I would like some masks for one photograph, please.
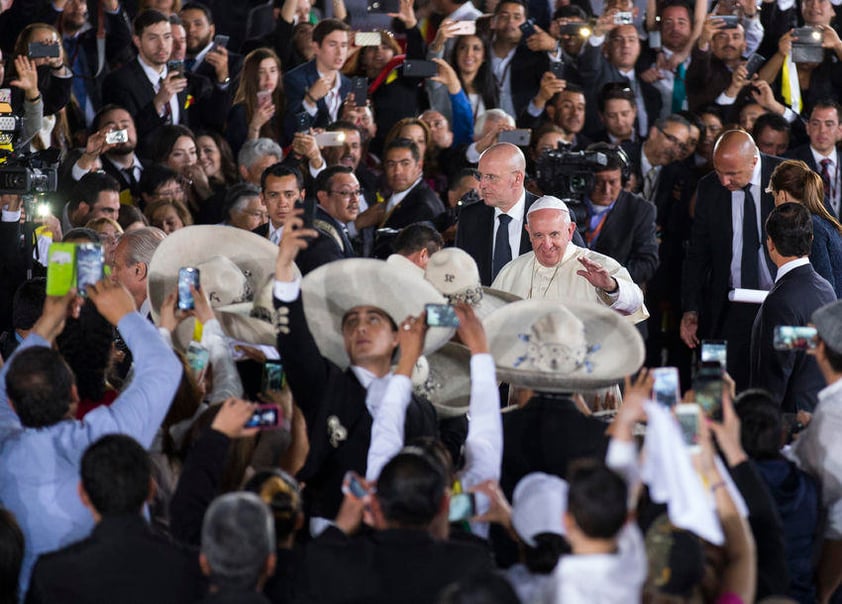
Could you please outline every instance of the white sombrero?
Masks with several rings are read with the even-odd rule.
[[[516,295],[481,285],[478,267],[474,259],[462,249],[453,247],[443,249],[431,255],[426,268],[425,277],[437,290],[445,296],[450,304],[461,302],[470,304],[479,318],[483,319],[502,306],[521,299]]]
[[[360,306],[372,306],[382,309],[398,325],[408,316],[417,316],[423,312],[426,304],[443,304],[447,301],[433,286],[419,275],[399,269],[381,260],[357,258],[334,261],[320,267],[307,274],[302,281],[302,299],[307,322],[322,355],[343,368],[350,364],[342,335],[342,319],[350,309]],[[424,353],[428,354],[444,345],[452,336],[453,328],[432,327],[427,330]]]
[[[490,350],[495,360],[499,380],[521,386],[527,386],[539,391],[566,392],[595,389],[613,385],[642,366],[645,356],[644,343],[637,329],[618,313],[594,304],[570,303],[542,300],[522,300],[505,306],[488,317],[483,323],[489,338]]]
[[[419,358],[420,370],[413,373],[413,389],[416,394],[428,399],[434,406],[440,419],[464,415],[469,409],[471,386],[470,368],[471,352],[466,346],[450,342],[429,356]]]
[[[268,240],[246,230],[225,226],[197,225],[177,230],[160,243],[150,263],[147,287],[153,318],[157,321],[160,315],[160,308],[166,296],[176,289],[179,269],[188,266],[199,268],[201,286],[226,334],[235,339],[257,344],[276,345],[277,313],[274,309],[272,295],[277,247]],[[186,347],[192,337],[194,320],[188,319],[180,324],[173,337],[177,345]]]

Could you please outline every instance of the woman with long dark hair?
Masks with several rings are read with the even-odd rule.
[[[283,132],[283,118],[285,107],[285,99],[283,89],[281,62],[275,52],[267,48],[258,48],[247,55],[244,61],[239,87],[235,95],[227,123],[226,136],[235,157],[244,141],[265,138],[279,141]]]
[[[797,202],[807,207],[811,214],[813,225],[813,242],[809,259],[814,269],[832,285],[838,298],[842,297],[842,224],[829,212],[824,204],[824,189],[821,177],[803,162],[795,160],[786,160],[777,166],[771,175],[768,189],[773,194],[776,206],[789,202]]]

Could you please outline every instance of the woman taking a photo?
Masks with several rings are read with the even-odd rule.
[[[274,51],[266,48],[258,48],[247,55],[244,61],[239,87],[234,98],[232,107],[228,117],[226,136],[235,157],[244,141],[264,138],[279,141],[283,132],[283,118],[285,101],[283,90],[281,63]]]

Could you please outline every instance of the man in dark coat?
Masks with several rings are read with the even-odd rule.
[[[786,203],[773,210],[766,221],[767,245],[771,259],[778,268],[776,282],[761,306],[753,325],[751,337],[750,386],[766,389],[782,406],[782,411],[794,413],[799,410],[812,411],[816,404],[818,392],[824,387],[825,383],[815,359],[802,350],[778,351],[773,346],[774,331],[777,326],[802,326],[808,323],[813,312],[819,308],[836,300],[835,292],[828,282],[814,271],[809,261],[812,239],[812,220],[809,212],[802,204]]]

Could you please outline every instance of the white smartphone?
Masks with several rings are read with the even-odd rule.
[[[682,403],[675,406],[675,413],[681,432],[684,443],[690,453],[695,453],[701,450],[699,431],[700,433],[701,409],[697,403]]]
[[[323,132],[315,135],[315,137],[317,144],[320,148],[342,146],[345,140],[345,132],[341,131],[335,132]]]
[[[680,400],[679,375],[676,367],[660,367],[652,369],[652,375],[654,379],[653,392],[653,396],[654,400],[663,406],[669,408],[674,407]]]
[[[476,35],[476,22],[472,20],[455,21],[452,31],[454,35]]]
[[[382,40],[380,32],[356,32],[354,40],[356,46],[379,46]]]

